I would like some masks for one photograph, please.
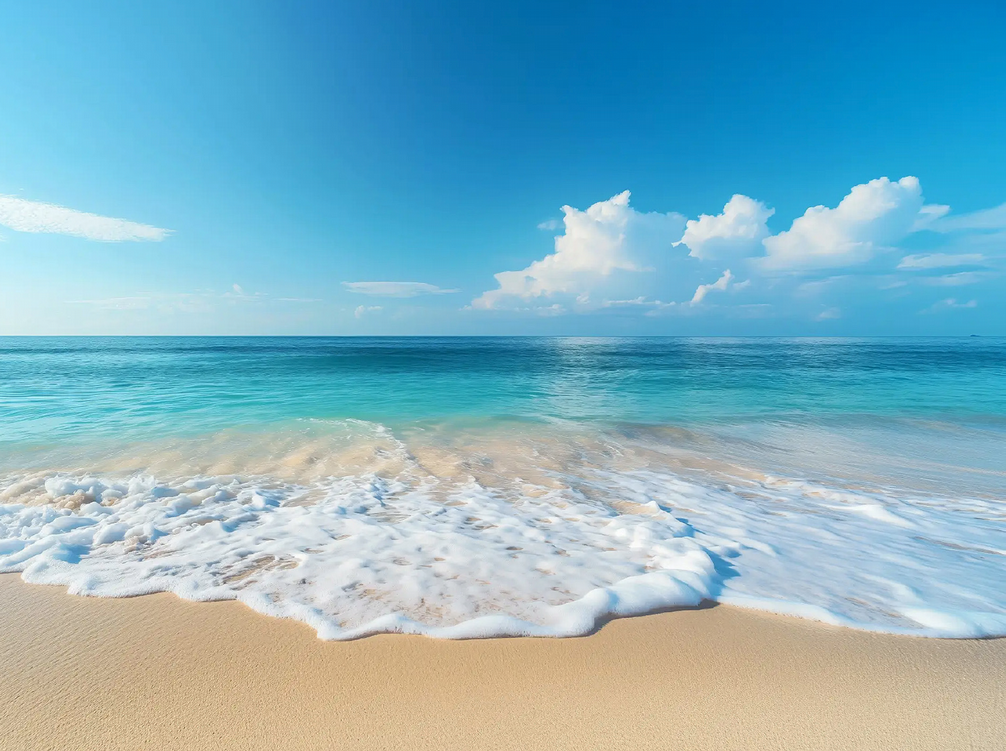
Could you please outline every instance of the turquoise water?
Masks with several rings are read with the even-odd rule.
[[[393,617],[395,626],[377,630],[456,628],[489,613],[564,634],[553,611],[602,590],[624,599],[636,578],[667,571],[664,594],[638,600],[658,606],[705,597],[860,626],[946,636],[1006,631],[1006,596],[1000,592],[1006,558],[1006,339],[370,338],[2,338],[0,342],[0,479],[0,569],[101,594],[167,589],[196,599],[239,598],[265,612],[301,618],[332,637]],[[423,576],[432,563],[420,549],[399,550],[390,569],[376,540],[419,540],[439,546],[514,572],[507,587],[470,582],[453,588]],[[143,567],[166,554],[168,526],[178,541],[196,528],[173,522],[208,513],[279,526],[268,542],[233,531],[209,547],[170,548],[181,562],[172,573]],[[319,516],[311,523],[358,545],[342,552],[307,543],[277,520],[306,507]],[[473,539],[462,520],[432,524],[458,505],[476,506],[495,520],[489,529],[522,528],[517,538]],[[324,572],[350,559],[365,561],[370,596],[352,595]],[[632,533],[652,542],[610,546],[595,539],[596,530],[640,524]],[[552,547],[579,563],[556,585]],[[575,504],[585,508],[565,525],[539,518]],[[407,582],[425,595],[398,600],[386,594]],[[248,560],[286,560],[290,568],[258,570]],[[256,596],[228,584],[238,570]],[[510,623],[484,632],[529,632]],[[553,585],[530,581],[544,566]],[[255,559],[234,551],[270,549]]]
[[[97,435],[190,434],[239,425],[278,423],[293,418],[358,418],[400,426],[410,421],[453,419],[519,419],[695,425],[752,420],[810,420],[857,416],[922,418],[996,427],[1006,426],[1006,339],[958,339],[400,338],[4,338],[0,340],[0,421],[4,443],[87,439]]]

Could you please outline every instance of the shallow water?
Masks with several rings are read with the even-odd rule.
[[[512,634],[573,635],[589,632],[600,620],[713,599],[871,629],[939,636],[1006,635],[1006,340],[1000,339],[239,339],[28,339],[0,339],[0,571],[20,571],[28,582],[68,584],[73,592],[107,597],[167,590],[191,599],[240,599],[261,612],[304,620],[326,638],[347,638],[382,631],[411,631],[452,638]]]

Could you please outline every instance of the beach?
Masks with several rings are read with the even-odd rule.
[[[0,475],[0,749],[212,749],[878,749],[1006,749],[1006,597],[1002,585],[1006,530],[1006,365],[1004,341],[587,339],[148,339],[2,340]]]
[[[14,574],[0,578],[0,730],[4,748],[25,749],[346,749],[686,748],[691,749],[991,749],[1006,746],[1006,640],[945,640],[870,633],[722,605],[612,621],[590,636],[572,639],[498,639],[454,641],[386,634],[350,642],[323,642],[303,623],[264,617],[235,602],[189,603],[166,593],[123,599],[73,597],[61,587],[27,586]]]

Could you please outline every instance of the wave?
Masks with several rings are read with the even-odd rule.
[[[1006,636],[1006,597],[1000,585],[1006,553],[1006,507],[995,497],[947,497],[905,488],[784,476],[711,456],[708,440],[677,430],[576,431],[496,427],[476,432],[425,426],[400,437],[381,425],[342,421],[245,434],[232,431],[192,440],[120,448],[112,453],[73,458],[87,467],[34,466],[0,479],[0,572],[19,572],[26,582],[66,585],[73,594],[116,597],[168,591],[190,600],[236,599],[264,614],[303,621],[325,639],[350,639],[377,633],[415,633],[444,638],[584,635],[608,619],[716,601],[795,615],[857,628],[940,637]]]

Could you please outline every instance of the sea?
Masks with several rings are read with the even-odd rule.
[[[168,591],[188,600],[239,600],[263,615],[301,620],[325,639],[351,639],[378,633],[415,633],[444,638],[585,635],[613,618],[724,603],[860,629],[933,637],[1006,636],[1006,338],[520,338],[0,338],[0,570],[35,584],[63,585],[74,595],[121,597]]]

